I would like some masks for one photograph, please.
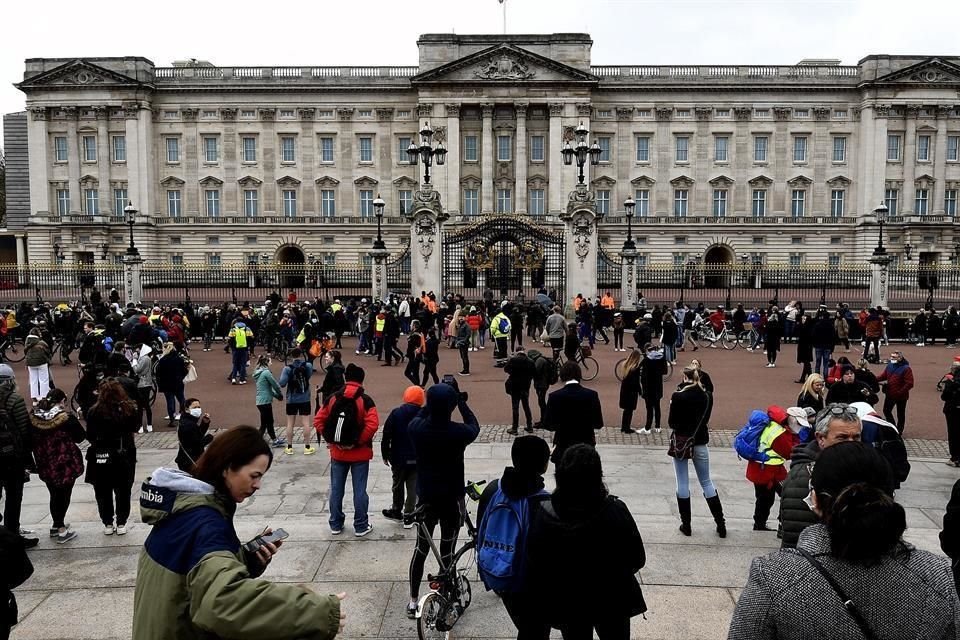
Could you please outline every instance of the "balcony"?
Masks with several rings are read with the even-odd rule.
[[[635,227],[657,224],[670,225],[705,225],[709,224],[722,225],[777,225],[790,224],[813,225],[853,225],[857,222],[855,216],[834,217],[830,216],[807,216],[795,218],[791,216],[766,216],[762,217],[744,216],[727,216],[723,217],[705,216],[689,216],[685,217],[669,216],[654,216],[652,217],[634,217],[633,222]],[[608,215],[603,218],[603,223],[620,224],[627,224],[626,216],[619,214]]]
[[[237,85],[284,84],[314,84],[319,83],[350,84],[364,84],[375,78],[378,85],[394,83],[409,87],[409,79],[420,71],[416,66],[291,66],[235,67],[187,66],[183,67],[158,67],[154,69],[155,84],[160,87],[182,85],[208,85],[212,83]]]
[[[591,67],[591,72],[601,79],[601,85],[609,83],[638,84],[687,84],[691,82],[740,84],[749,83],[772,84],[841,84],[855,87],[859,80],[859,66],[821,65],[774,66],[770,65],[733,66],[703,65],[661,66],[627,66],[605,65]]]
[[[287,216],[281,215],[247,216],[231,215],[213,217],[202,215],[190,215],[178,217],[155,215],[150,219],[155,225],[196,225],[273,224],[283,225],[300,224],[318,224],[333,225],[338,224],[369,225],[376,226],[376,216],[326,216],[314,215]],[[398,216],[384,216],[382,224],[409,224],[405,218]]]

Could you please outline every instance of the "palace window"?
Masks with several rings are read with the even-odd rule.
[[[58,136],[54,138],[54,158],[55,162],[68,162],[68,153],[67,138],[65,137]]]
[[[608,136],[602,136],[597,138],[597,142],[601,152],[598,161],[608,163],[611,161],[611,138]]]
[[[928,214],[928,207],[929,193],[928,189],[917,189],[915,193],[915,214],[923,216]]]
[[[917,139],[917,161],[926,162],[930,160],[930,145],[931,137],[928,135],[920,135]]]
[[[477,136],[472,135],[464,136],[464,162],[477,162],[478,160]]]
[[[331,189],[323,189],[321,192],[321,214],[326,217],[332,217],[336,215],[336,206],[335,191]]]
[[[171,164],[180,162],[179,138],[173,137],[169,137],[165,139],[166,147],[166,162]]]
[[[510,161],[511,157],[511,136],[505,135],[497,135],[497,161]]]
[[[637,189],[635,192],[635,216],[645,218],[649,216],[650,193],[649,189]]]
[[[497,189],[497,213],[508,213],[512,212],[512,194],[511,189]]]
[[[728,192],[724,189],[716,189],[713,193],[713,215],[717,218],[723,218],[726,216],[727,208],[727,198]]]
[[[282,191],[283,213],[285,217],[295,217],[297,214],[297,194],[296,190],[286,189]]]
[[[807,160],[807,136],[794,136],[793,162],[798,163],[805,163]]]
[[[89,215],[99,215],[99,210],[98,189],[84,189],[85,213]]]
[[[399,190],[399,213],[403,216],[412,212],[412,190]]]
[[[97,153],[96,136],[82,136],[82,142],[83,156],[84,162],[97,162]]]
[[[545,193],[544,189],[531,189],[529,192],[529,203],[528,201],[529,213],[532,215],[543,215],[545,212]]]
[[[167,190],[167,205],[168,215],[173,218],[179,218],[182,214],[182,198],[180,190]]]
[[[841,189],[833,189],[831,192],[831,217],[838,218],[843,216],[845,212],[845,190]]]
[[[463,189],[463,213],[466,215],[477,215],[479,212],[479,193],[477,189]]]
[[[802,265],[802,254],[796,253],[791,253],[789,256],[789,265],[792,267],[798,267]]]
[[[846,162],[846,136],[835,136],[833,139],[833,154],[832,161],[835,163],[842,163]]]
[[[689,137],[685,136],[677,136],[675,140],[675,161],[679,163],[682,162],[688,162],[689,141]]]
[[[531,151],[530,160],[533,162],[543,162],[545,159],[545,137],[540,135],[531,136]]]
[[[218,162],[219,158],[218,137],[209,136],[203,138],[204,151],[205,155],[205,162],[210,163],[214,163]]]
[[[767,191],[763,189],[754,189],[752,195],[752,212],[754,217],[764,217],[766,212],[766,199]]]
[[[597,215],[608,215],[610,212],[610,190],[596,190],[596,199]]]
[[[945,189],[944,210],[945,214],[952,217],[956,216],[957,210],[958,189]]]
[[[410,164],[410,157],[407,151],[411,143],[411,137],[398,137],[398,149],[397,164]]]
[[[887,161],[900,161],[901,157],[901,136],[898,134],[888,134],[887,139]]]
[[[255,163],[257,160],[257,138],[251,136],[251,137],[242,137],[242,161],[246,163]]]
[[[636,161],[645,163],[650,161],[650,136],[636,136]]]
[[[359,138],[359,161],[363,163],[373,163],[373,138],[365,136]]]
[[[59,215],[62,216],[69,214],[70,210],[70,202],[69,189],[57,189],[56,192],[57,210]]]
[[[729,138],[726,136],[716,136],[714,140],[715,144],[714,162],[728,162],[728,146]]]
[[[899,198],[899,189],[885,189],[884,203],[888,210],[888,215],[892,216],[897,215],[899,208],[898,204]]]
[[[674,215],[677,217],[686,217],[688,212],[688,205],[689,191],[686,189],[675,189],[674,194]]]
[[[113,161],[119,163],[126,162],[126,151],[125,136],[121,135],[112,136],[113,156]]]
[[[955,162],[960,161],[960,136],[955,135],[947,136],[946,162]]]
[[[805,213],[805,196],[806,194],[805,190],[799,189],[793,189],[791,196],[791,215],[795,218],[803,217]]]
[[[205,190],[205,205],[206,215],[212,218],[220,216],[220,191],[216,189]]]
[[[293,163],[296,161],[295,148],[295,138],[291,136],[281,137],[281,162],[286,163]]]
[[[372,190],[363,189],[359,191],[360,213],[360,217],[369,217],[374,215],[373,206],[373,200],[374,198]]]
[[[320,163],[334,163],[334,139],[331,137],[320,137]]]
[[[122,215],[124,210],[128,203],[128,193],[126,188],[116,188],[114,191],[114,214],[118,215]]]
[[[244,209],[244,216],[251,218],[259,216],[259,194],[257,189],[247,189],[243,191]]]
[[[768,138],[767,136],[754,136],[754,162],[767,162]]]

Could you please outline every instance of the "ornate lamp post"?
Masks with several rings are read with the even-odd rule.
[[[874,214],[876,215],[879,225],[878,243],[873,252],[873,256],[879,256],[887,254],[886,248],[883,245],[883,226],[884,220],[889,210],[885,203],[881,203],[878,207],[874,209]]]
[[[632,238],[632,220],[635,211],[636,203],[632,197],[628,196],[624,202],[624,206],[628,225],[627,234],[627,238],[623,246],[624,249],[635,249],[636,247],[635,243]]]
[[[377,237],[373,244],[373,248],[377,250],[385,250],[385,245],[382,239],[381,228],[382,219],[384,214],[385,202],[378,193],[377,197],[372,201],[377,222]]]
[[[589,158],[591,166],[595,166],[599,164],[601,150],[598,142],[594,141],[592,146],[587,143],[587,136],[589,132],[581,120],[578,126],[574,131],[576,138],[576,147],[572,147],[569,140],[561,151],[563,158],[564,164],[568,166],[572,165],[575,157],[578,169],[578,185],[585,185],[585,177],[584,168]]]
[[[424,178],[424,184],[430,185],[430,168],[435,157],[437,166],[443,166],[447,152],[442,143],[438,142],[435,148],[432,145],[432,138],[434,134],[434,130],[430,127],[429,122],[425,122],[423,129],[419,132],[421,137],[421,143],[418,147],[413,141],[408,147],[407,151],[411,164],[417,164],[420,160],[423,164],[425,169]]]
[[[130,201],[124,209],[124,214],[126,219],[126,223],[129,227],[129,233],[130,243],[126,253],[130,256],[139,256],[139,251],[135,245],[134,238],[134,225],[136,221],[136,216],[138,212],[134,207]]]

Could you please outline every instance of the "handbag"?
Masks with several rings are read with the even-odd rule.
[[[708,393],[708,406],[701,419],[697,427],[691,435],[678,435],[674,429],[669,436],[669,445],[667,455],[676,459],[683,460],[689,460],[693,458],[696,437],[705,420],[710,408],[710,401]]]
[[[867,640],[877,640],[877,637],[855,604],[846,594],[840,586],[815,557],[807,551],[799,547],[795,548],[823,577],[834,591],[839,598],[843,607],[851,616]]]
[[[198,374],[195,366],[191,363],[188,367],[188,373],[184,376],[183,381],[185,384],[198,380]]]

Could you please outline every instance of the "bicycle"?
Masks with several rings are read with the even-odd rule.
[[[622,381],[625,375],[623,367],[626,364],[627,358],[623,358],[615,363],[614,370],[615,375],[618,381]],[[667,373],[663,376],[664,380],[668,380],[673,376],[674,366],[670,361],[666,361]],[[635,346],[633,349],[638,350]]]
[[[5,361],[15,363],[21,362],[25,358],[24,346],[23,342],[18,338],[6,336],[0,342],[0,361]]]
[[[278,333],[272,339],[269,346],[269,351],[272,357],[283,362],[285,364],[287,363],[289,350],[289,345],[286,339]]]
[[[589,347],[579,346],[574,360],[579,364],[582,372],[582,380],[587,381],[595,379],[599,372],[599,365],[595,358],[593,358]],[[560,352],[554,360],[554,365],[558,371],[564,362],[562,352]]]
[[[58,355],[61,366],[66,366],[72,362],[69,356],[75,349],[74,341],[73,338],[65,337],[55,337],[51,346],[51,356]]]
[[[416,614],[418,636],[420,640],[449,638],[450,632],[472,601],[472,590],[466,574],[469,568],[458,569],[458,563],[464,555],[475,549],[477,529],[470,517],[469,509],[465,509],[464,517],[468,538],[462,546],[455,551],[449,564],[445,565],[439,550],[424,522],[425,505],[421,505],[413,513],[420,534],[426,538],[430,548],[440,568],[436,575],[427,574],[430,591],[421,597],[417,605]],[[477,488],[486,482],[481,481],[476,483],[468,482],[463,492],[473,501],[478,501],[481,497]]]

